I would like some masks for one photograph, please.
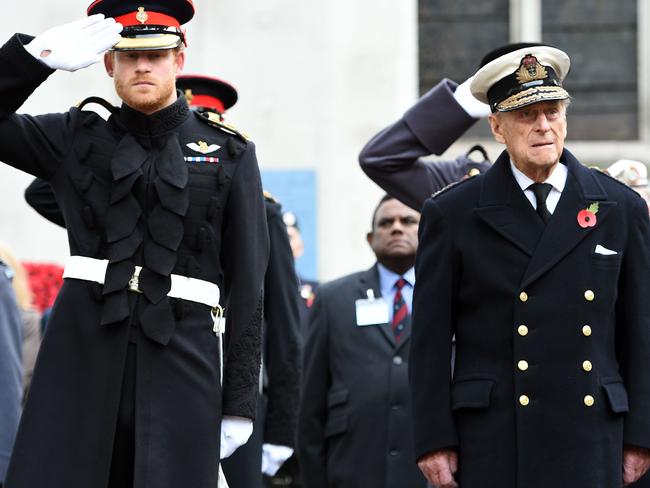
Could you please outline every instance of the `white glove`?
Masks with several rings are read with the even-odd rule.
[[[291,457],[294,451],[292,448],[285,446],[264,443],[262,449],[262,473],[268,476],[274,476],[285,461]]]
[[[221,444],[220,453],[221,459],[229,457],[239,447],[245,444],[250,437],[253,431],[253,421],[246,418],[230,416],[226,416],[222,418],[221,427]]]
[[[487,117],[491,112],[489,105],[479,101],[471,94],[470,87],[471,83],[474,77],[472,76],[457,87],[454,93],[454,98],[457,102],[471,117],[479,119],[482,118]]]
[[[105,19],[103,14],[97,14],[77,21],[52,28],[32,40],[25,48],[32,56],[40,61],[51,69],[61,69],[67,71],[75,71],[101,61],[103,53],[119,42],[121,38],[119,34],[123,27],[112,18]]]

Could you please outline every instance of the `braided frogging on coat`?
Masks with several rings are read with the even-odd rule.
[[[263,313],[263,292],[259,292],[256,308],[249,322],[239,336],[237,342],[230,345],[226,359],[223,390],[224,394],[223,415],[239,416],[254,419],[256,411],[256,402],[259,385],[259,380],[261,361],[261,328]]]

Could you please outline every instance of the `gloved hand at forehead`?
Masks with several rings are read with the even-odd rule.
[[[112,18],[105,18],[103,14],[96,14],[77,21],[52,28],[32,40],[25,48],[31,55],[52,69],[61,69],[67,71],[75,71],[98,62],[102,59],[103,53],[119,42],[121,38],[119,34],[123,27]]]
[[[489,105],[479,101],[471,94],[470,87],[471,83],[474,77],[472,76],[457,87],[454,93],[454,97],[457,102],[471,117],[479,119],[489,116],[491,112]]]

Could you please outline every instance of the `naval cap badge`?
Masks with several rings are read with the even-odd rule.
[[[516,72],[516,79],[521,84],[527,83],[538,80],[542,80],[548,77],[547,71],[543,65],[541,65],[535,56],[528,54],[521,61],[519,69]]]

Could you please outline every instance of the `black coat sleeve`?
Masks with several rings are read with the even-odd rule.
[[[451,371],[452,337],[454,333],[454,306],[457,294],[458,259],[455,253],[451,231],[442,211],[433,199],[429,199],[423,209],[419,233],[420,244],[416,260],[416,278],[413,301],[412,330],[409,363],[409,384],[411,392],[415,447],[415,453],[418,459],[430,451],[458,446],[458,437],[451,409]]]
[[[71,149],[78,110],[61,114],[50,114],[37,116],[19,115],[15,112],[31,94],[53,71],[35,59],[22,46],[31,41],[30,37],[18,34],[10,39],[0,50],[0,65],[7,67],[0,76],[0,161],[15,167],[33,175],[49,180],[61,165],[63,159]]]
[[[443,80],[425,95],[396,122],[383,130],[371,139],[362,150],[359,157],[361,167],[368,177],[388,193],[419,212],[425,200],[437,191],[458,179],[463,173],[459,171],[459,166],[464,166],[466,158],[462,157],[452,161],[442,161],[436,162],[424,161],[422,157],[434,154],[440,155],[469,129],[478,120],[468,115],[452,96],[457,85],[449,80]]]
[[[304,360],[304,372],[299,420],[298,437],[298,454],[303,482],[304,486],[311,488],[325,488],[329,486],[327,478],[327,440],[325,436],[325,427],[327,420],[327,395],[331,381],[328,349],[329,333],[329,322],[327,308],[328,286],[322,286],[317,294],[309,316],[309,325],[305,341]]]
[[[266,201],[267,218],[270,241],[270,253],[268,267],[265,278],[265,308],[264,312],[266,332],[265,363],[268,380],[266,391],[268,400],[264,431],[264,443],[294,447],[296,438],[301,358],[300,349],[300,329],[299,314],[300,300],[297,277],[287,232],[279,205]]]
[[[31,207],[43,217],[55,224],[65,228],[66,227],[64,218],[60,208],[55,198],[53,190],[48,182],[39,178],[35,178],[25,191],[25,200]]]
[[[647,353],[650,342],[650,304],[648,300],[650,289],[648,278],[650,274],[650,223],[647,206],[643,200],[634,195],[635,206],[630,210],[631,214],[627,247],[623,253],[617,307],[617,329],[620,333],[618,339],[619,363],[629,398],[629,411],[626,415],[625,421],[624,442],[629,445],[650,448],[650,384],[647,380],[647,373],[650,369],[650,358]]]
[[[224,354],[223,415],[239,416],[254,419],[255,415],[261,362],[261,325],[263,314],[263,287],[269,252],[269,241],[260,175],[253,143],[248,143],[247,148],[238,163],[232,180],[224,217],[222,260],[224,272],[224,287],[226,322],[226,349]]]

